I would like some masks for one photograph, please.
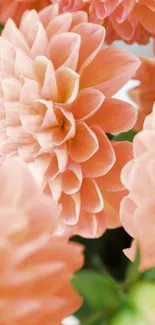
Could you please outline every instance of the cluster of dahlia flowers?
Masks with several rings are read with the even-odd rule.
[[[117,228],[122,224],[134,239],[132,247],[125,252],[132,260],[137,242],[141,251],[141,270],[155,265],[154,242],[154,230],[152,226],[155,208],[154,202],[155,184],[154,180],[155,156],[152,144],[155,138],[155,111],[146,118],[143,131],[135,137],[133,148],[131,143],[127,141],[119,142],[112,138],[115,133],[124,133],[133,128],[141,129],[144,118],[151,110],[154,99],[150,94],[154,88],[149,88],[154,62],[141,61],[134,55],[123,50],[105,46],[118,38],[130,43],[135,42],[146,43],[155,33],[155,4],[153,0],[102,0],[52,0],[10,0],[6,1],[0,0],[0,22],[5,25],[0,38],[0,182],[2,190],[0,194],[0,283],[1,288],[0,319],[3,324],[44,325],[60,325],[63,319],[73,313],[80,307],[82,300],[71,284],[72,275],[83,266],[83,247],[69,240],[74,235],[90,238],[100,237],[107,229]],[[142,84],[132,91],[131,97],[143,103],[139,115],[132,105],[114,97],[132,77],[142,80]],[[28,169],[31,164],[35,172],[36,182]],[[142,71],[150,66],[151,76],[147,75]],[[121,221],[119,213],[121,203]]]

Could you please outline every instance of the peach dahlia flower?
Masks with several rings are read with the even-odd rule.
[[[122,39],[130,43],[136,42],[145,44],[149,41],[149,37],[155,35],[155,4],[154,0],[54,0],[52,1],[60,3],[61,9],[63,11],[74,11],[82,8],[82,9],[87,11],[89,16],[89,20],[106,26],[107,32],[107,37],[106,39],[108,43],[118,39]]]
[[[30,173],[25,166],[25,165],[15,160],[10,159],[0,167],[0,185],[2,190],[0,194],[0,316],[1,324],[5,325],[9,324],[36,325],[60,325],[63,319],[77,310],[80,306],[82,299],[76,293],[70,283],[70,278],[73,272],[77,271],[83,264],[82,246],[69,242],[64,238],[53,236],[57,223],[57,218],[60,213],[60,207],[49,197],[41,194]]]
[[[51,0],[0,0],[0,23],[5,24],[8,18],[12,18],[16,23],[19,23],[21,17],[25,10],[35,9],[38,11],[42,9],[51,3]]]
[[[133,101],[135,101],[138,107],[138,118],[134,128],[138,131],[142,130],[144,121],[146,116],[150,114],[152,111],[153,106],[155,99],[155,59],[153,58],[154,59],[141,58],[141,62],[142,62],[134,77],[138,82],[139,80],[139,85],[135,87],[129,91],[129,95]]]
[[[108,139],[105,133],[116,132],[123,132],[129,130],[135,123],[137,114],[134,108],[129,104],[110,97],[116,93],[134,74],[140,63],[136,57],[121,50],[109,48],[104,49],[103,45],[105,34],[104,28],[96,24],[88,23],[85,12],[67,13],[58,16],[59,7],[55,5],[48,7],[38,15],[34,10],[23,15],[19,30],[11,19],[7,22],[0,41],[0,124],[1,130],[0,137],[1,141],[0,148],[1,159],[11,154],[17,154],[27,162],[34,161],[38,166],[44,182],[44,189],[51,192],[53,198],[63,206],[61,217],[63,224],[72,227],[74,231],[87,237],[93,237],[101,235],[110,222],[111,226],[118,226],[118,208],[123,189],[120,183],[120,165],[130,157],[131,146],[125,143],[114,147]],[[105,212],[108,220],[109,207],[113,213],[112,222],[105,221]],[[109,195],[111,190],[120,191],[115,197]],[[117,154],[120,162],[116,160]],[[103,187],[105,176],[105,187]]]

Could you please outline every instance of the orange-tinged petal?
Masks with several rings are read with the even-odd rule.
[[[95,124],[100,126],[106,133],[110,133],[125,132],[129,130],[135,125],[137,117],[137,110],[130,104],[114,98],[109,98],[111,99],[105,99],[102,105],[95,115],[87,121],[89,125]]]
[[[89,65],[89,66],[85,68],[82,74],[80,84],[82,88],[89,87],[93,87],[101,91],[105,96],[109,97],[113,95],[130,80],[130,78],[134,75],[140,64],[140,60],[135,56],[126,52],[126,51],[114,48],[109,48],[105,49],[102,49],[94,59]],[[117,62],[117,64],[114,63]],[[98,71],[98,73],[95,72]],[[94,77],[95,74],[95,79]]]
[[[69,225],[75,225],[77,222],[79,218],[80,210],[81,206],[81,202],[79,193],[76,193],[72,195],[66,195],[64,192],[61,196],[61,198],[60,203],[62,204],[62,208],[61,217],[63,221]]]
[[[83,177],[81,168],[80,164],[77,163],[71,160],[69,160],[65,173],[63,174],[62,187],[64,193],[69,194],[73,194],[79,190],[81,186]]]
[[[104,96],[102,93],[95,89],[89,88],[87,88],[80,91],[75,101],[72,106],[72,111],[76,120],[84,120],[88,119],[92,116],[96,115],[95,113],[99,110],[104,100]]]
[[[76,133],[76,134],[74,138],[70,141],[69,154],[70,157],[77,162],[83,162],[90,158],[91,157],[97,152],[99,145],[98,140],[94,132],[83,122],[79,122],[78,124],[77,122]]]
[[[81,190],[80,189],[81,201],[81,205],[83,210],[87,212],[93,213],[97,213],[102,211],[104,206],[103,198],[99,188],[95,180],[91,179],[85,178],[82,183]]]
[[[104,191],[119,191],[124,189],[124,187],[121,181],[121,171],[123,167],[127,162],[133,158],[132,145],[132,143],[130,142],[125,141],[123,142],[119,142],[115,143],[114,148],[116,159],[115,163],[108,173],[100,178],[97,179],[97,182],[100,188]]]
[[[99,144],[99,148],[98,150],[89,160],[82,163],[82,169],[84,177],[99,177],[104,175],[111,169],[114,164],[116,157],[115,159],[115,154],[112,146],[110,142],[105,134],[100,127],[96,126],[92,126],[91,128],[95,133],[98,139]]]
[[[82,23],[76,26],[75,26],[73,30],[72,31],[80,35],[81,37],[81,45],[79,55],[78,65],[77,69],[81,75],[84,68],[89,65],[89,64],[95,57],[101,48],[103,44],[105,36],[105,29],[97,24],[92,24]]]

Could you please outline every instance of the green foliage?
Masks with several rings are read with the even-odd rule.
[[[128,141],[133,142],[133,139],[136,134],[137,133],[133,130],[129,130],[131,131],[126,132],[116,135],[113,136],[112,140],[117,141]]]
[[[93,319],[91,324],[95,325],[97,320],[99,322],[100,319],[106,319],[112,315],[119,307],[121,302],[121,295],[119,289],[119,287],[111,277],[106,274],[93,271],[89,270],[83,270],[76,275],[73,279],[73,283],[76,288],[83,297],[84,299],[84,303],[81,309],[77,315],[79,319],[84,320],[89,314],[89,319]]]
[[[116,314],[112,320],[109,325],[149,325],[147,321],[144,318],[139,311],[136,310],[136,308],[132,308],[128,306],[125,306],[120,312]]]
[[[135,260],[133,263],[129,263],[129,265],[127,269],[124,285],[124,289],[128,289],[136,283],[140,278],[139,268],[140,260],[140,252],[138,246],[137,248],[137,252]]]
[[[4,27],[1,23],[0,26],[0,33],[1,33]]]

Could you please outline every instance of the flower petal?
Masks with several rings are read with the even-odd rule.
[[[79,55],[78,65],[77,70],[81,72],[78,72],[81,74],[84,68],[89,65],[89,64],[94,58],[97,54],[101,48],[103,44],[105,36],[105,31],[104,27],[101,26],[96,24],[88,23],[81,23],[74,27],[72,31],[80,35],[81,37],[81,45]]]
[[[79,75],[74,71],[69,68],[65,67],[61,67],[63,68],[59,68],[56,72],[56,77],[59,95],[59,102],[64,103],[69,103],[73,102],[77,95],[79,90]]]
[[[76,120],[84,120],[89,118],[95,114],[100,108],[104,100],[104,95],[100,92],[94,89],[90,88],[86,88],[86,89],[81,90],[78,95],[72,106],[72,111]]]
[[[89,65],[89,66],[85,68],[82,74],[80,84],[82,88],[93,87],[101,91],[105,96],[110,97],[123,87],[131,78],[135,73],[141,62],[136,56],[130,54],[123,50],[114,48],[107,48],[101,50],[94,59]]]
[[[73,194],[79,190],[81,186],[83,177],[82,176],[82,172],[80,164],[77,163],[73,161],[69,160],[66,170],[63,175],[63,179],[62,186],[63,192],[69,195]]]
[[[92,129],[90,130],[94,131],[98,139],[99,144],[99,148],[97,152],[88,160],[83,163],[82,164],[82,169],[84,177],[94,177],[92,178],[100,177],[104,175],[111,169],[114,164],[115,160],[115,154],[112,146],[110,142],[104,132],[98,126],[94,126],[90,128]]]
[[[81,201],[82,209],[87,212],[93,213],[97,213],[102,211],[104,206],[103,199],[102,195],[98,186],[95,180],[91,179],[85,178],[82,183],[81,190],[80,189]]]
[[[102,193],[104,200],[104,211],[106,218],[106,227],[109,229],[113,229],[121,226],[120,218],[119,216],[120,204],[124,196],[128,195],[128,191],[126,190],[120,190],[122,191],[110,192],[106,191]]]
[[[46,32],[49,40],[53,37],[54,37],[59,34],[60,34],[71,31],[70,30],[70,29],[72,22],[72,14],[68,12],[57,16],[55,19],[51,20],[51,22],[47,25]]]
[[[110,133],[125,132],[129,130],[135,125],[137,117],[137,110],[130,104],[114,98],[108,98],[110,99],[105,99],[103,103],[100,108],[94,116],[88,120],[88,125],[94,124],[99,126],[103,129],[105,133]]]
[[[62,205],[62,212],[60,217],[62,218],[63,222],[69,225],[75,225],[78,221],[80,212],[81,204],[80,197],[79,193],[73,194],[72,196],[70,195],[66,195],[64,192],[61,196],[61,198],[60,202]]]
[[[114,147],[115,157],[116,155],[116,160],[114,165],[108,173],[102,177],[97,179],[97,182],[100,188],[104,191],[119,191],[123,189],[124,189],[124,187],[121,181],[121,171],[125,164],[133,158],[133,156],[132,143],[130,142],[125,141],[123,142],[119,142],[115,143]]]
[[[78,234],[83,237],[88,238],[97,238],[99,237],[105,232],[106,228],[106,219],[103,212],[100,212],[96,214],[85,212],[87,211],[81,210],[80,214],[80,218],[78,223],[76,227],[75,228],[75,234]]]
[[[98,139],[97,138],[94,132],[83,122],[78,122],[80,123],[77,123],[76,131],[76,135],[75,136],[70,142],[69,151],[69,155],[71,158],[73,160],[77,162],[83,162],[87,160],[94,155],[97,151],[99,147]]]
[[[78,34],[72,33],[64,33],[57,36],[53,39],[51,41],[49,44],[50,58],[52,62],[54,65],[55,69],[58,69],[60,67],[67,67],[71,69],[76,70],[78,60],[80,44],[81,42],[80,37]]]

